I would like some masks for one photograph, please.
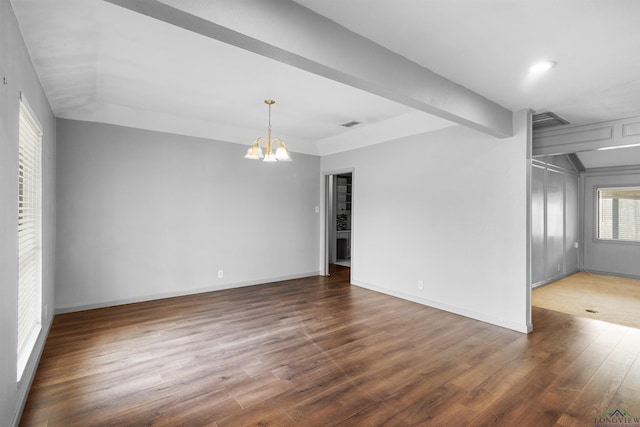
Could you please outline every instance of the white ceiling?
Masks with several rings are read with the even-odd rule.
[[[295,0],[301,4],[358,33],[514,111],[529,108],[539,111],[551,110],[575,124],[614,119],[640,113],[640,63],[636,54],[640,46],[640,3],[636,0],[518,0],[396,0],[392,2],[363,0]],[[535,78],[528,73],[529,66],[538,61],[547,59],[557,60],[558,66],[551,73]]]
[[[267,107],[261,102],[268,97],[276,99],[272,119],[274,136],[284,138],[293,151],[325,154],[449,126],[453,123],[381,97],[283,63],[168,24],[100,0],[11,0],[35,67],[57,117],[118,124],[245,143],[266,132]],[[364,0],[295,0],[299,4],[513,111],[529,107],[538,112],[552,111],[576,125],[640,115],[640,31],[638,24],[640,4],[637,0],[530,0],[397,0],[393,2]],[[602,165],[640,163],[638,149],[625,152],[607,151]],[[542,59],[554,59],[559,65],[545,75],[534,78],[527,72],[530,64]],[[580,157],[587,167],[599,167],[600,151]],[[338,124],[355,119],[363,124],[347,130]]]

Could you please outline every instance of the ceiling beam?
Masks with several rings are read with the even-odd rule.
[[[512,137],[512,112],[490,100],[423,67],[377,44],[290,0],[161,0],[106,0],[106,1],[184,29],[255,53],[362,90],[497,137]]]

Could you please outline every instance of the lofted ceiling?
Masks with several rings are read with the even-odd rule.
[[[318,59],[313,67],[300,67],[298,62],[283,60],[281,53],[261,54],[189,29],[187,25],[173,25],[127,8],[127,3],[146,3],[142,1],[120,1],[125,7],[99,0],[11,0],[35,67],[56,117],[110,123],[248,144],[266,131],[267,111],[263,99],[276,98],[272,114],[273,135],[284,139],[293,151],[323,155],[463,123],[454,117],[414,105],[367,84],[353,84],[330,67],[331,52],[325,53],[327,68]],[[547,0],[525,1],[501,0],[397,0],[393,2],[364,0],[269,0],[209,0],[165,0],[154,3],[173,5],[212,22],[225,11],[233,23],[257,22],[257,35],[282,32],[287,20],[276,22],[264,10],[265,4],[298,11],[302,6],[318,15],[318,26],[329,20],[395,53],[408,60],[510,111],[531,108],[536,112],[552,111],[573,124],[585,124],[640,115],[640,63],[635,54],[640,47],[640,30],[637,25],[640,3],[635,0]],[[587,168],[640,163],[638,147],[578,154]],[[559,64],[547,74],[534,76],[527,72],[530,65],[547,58]],[[312,31],[301,27],[299,41],[310,47]],[[348,129],[339,124],[355,120],[362,124]],[[336,50],[344,48],[335,34],[331,41]],[[253,12],[242,14],[241,4]],[[343,41],[346,48],[353,40],[348,37]]]

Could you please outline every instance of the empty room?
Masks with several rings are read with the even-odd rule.
[[[640,65],[634,55],[640,45],[639,2],[464,0],[459,1],[213,0],[0,0],[0,346],[0,426],[212,426],[617,425],[640,426],[640,329],[635,321],[640,303]]]

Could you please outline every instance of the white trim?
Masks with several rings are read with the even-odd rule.
[[[39,129],[40,131],[40,136],[43,137],[44,133],[43,134],[43,129],[44,129],[37,116],[37,115],[33,109],[28,101],[24,93],[25,92],[20,91],[19,95],[19,99],[21,103],[25,106],[31,118],[35,123]]]
[[[355,187],[355,167],[348,167],[335,170],[321,172],[320,209],[321,216],[320,219],[320,254],[319,267],[321,275],[326,276],[329,274],[328,267],[329,259],[328,242],[329,238],[328,223],[328,211],[329,206],[327,202],[328,192],[327,194],[328,176],[351,173],[352,179],[352,189]],[[356,205],[353,194],[356,194],[352,191],[351,232],[351,277],[353,277],[354,268],[354,248],[353,244],[354,240],[354,224]]]
[[[158,293],[122,299],[97,302],[92,302],[80,305],[55,307],[55,313],[60,314],[122,305],[156,300],[197,294],[217,291],[251,286],[271,284],[276,282],[318,276],[320,271],[309,272],[283,276],[273,277],[266,279],[258,279],[232,283],[221,285],[211,285],[203,287],[185,290]]]
[[[526,158],[527,162],[526,171],[526,249],[526,266],[525,270],[526,280],[525,303],[526,333],[533,332],[532,307],[532,294],[533,268],[532,226],[532,194],[533,172],[534,163],[532,162],[533,146],[533,127],[532,122],[533,110],[529,109],[526,114]]]
[[[635,191],[640,190],[640,185],[636,184],[616,184],[618,185],[604,186],[594,185],[594,194],[593,198],[595,211],[594,216],[594,243],[603,243],[626,244],[636,245],[640,244],[640,240],[636,239],[629,240],[629,239],[610,238],[610,239],[600,237],[599,235],[600,227],[599,229],[600,221],[600,192],[603,191],[628,190]]]
[[[28,381],[27,385],[19,388],[24,391],[18,397],[18,402],[11,426],[18,426],[28,399],[29,393],[42,355],[45,347],[46,341],[53,323],[53,317],[45,319],[46,324],[42,329],[35,346],[34,350],[26,367],[25,372],[22,377],[22,381]]]
[[[19,173],[16,177],[19,198],[15,201],[18,208],[16,220],[18,227],[18,267],[18,291],[16,300],[17,318],[16,326],[17,342],[17,381],[20,382],[34,351],[42,329],[42,168],[43,134],[42,127],[26,100],[24,94],[20,93],[18,121],[18,165]]]
[[[532,331],[532,326],[525,323],[521,324],[486,314],[464,309],[446,304],[397,291],[355,280],[351,284],[366,289],[396,297],[448,312],[491,324],[523,333],[527,334]]]

